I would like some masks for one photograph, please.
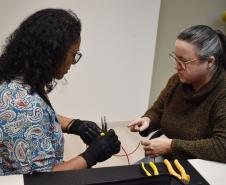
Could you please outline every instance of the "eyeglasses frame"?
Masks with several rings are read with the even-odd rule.
[[[73,60],[72,64],[74,65],[78,63],[82,56],[83,56],[81,52],[77,51],[75,54],[74,60]]]
[[[176,66],[176,63],[182,64],[180,65],[185,69],[187,64],[191,63],[200,59],[193,59],[186,61],[182,61],[176,56],[174,52],[170,52],[172,53],[169,53],[169,58],[172,57],[175,61],[176,62],[175,64]]]

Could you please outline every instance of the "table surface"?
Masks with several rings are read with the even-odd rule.
[[[221,185],[225,184],[226,166],[226,164],[222,163],[215,162],[202,160],[198,159],[192,159],[194,160],[189,160],[189,161],[196,170],[209,184],[214,185]],[[92,176],[94,171],[98,174],[99,178],[101,176],[101,179],[105,180],[104,173],[108,172],[109,174],[118,173],[117,176],[122,179],[126,177],[126,173],[128,173],[128,168],[134,169],[138,167],[136,166],[123,166],[119,167],[114,167],[104,168],[100,169],[80,170],[75,173],[75,171],[61,172],[42,174],[41,175],[43,179],[51,177],[57,177],[57,179],[70,179],[72,175],[77,174],[80,178],[79,174],[81,173],[81,174],[85,172],[87,174],[86,178],[89,175],[90,180],[92,181],[92,178],[95,179],[97,178],[93,177]],[[4,184],[11,185],[26,185],[24,182],[24,176],[22,175],[13,175],[9,176],[0,176],[0,182],[4,182]],[[140,176],[135,173],[130,175],[132,176],[130,177],[135,178]],[[116,172],[117,171],[113,170],[117,168],[120,168],[120,171]],[[72,182],[68,184],[75,184]],[[130,170],[134,172],[136,171],[134,170]],[[123,173],[121,172],[125,172],[125,176]],[[34,176],[34,180],[37,179]],[[128,178],[128,174],[127,174],[127,178]],[[84,181],[87,179],[83,179]],[[57,184],[61,184],[60,182]],[[40,174],[39,177],[40,178]]]
[[[197,159],[192,159],[194,160],[189,160],[189,161],[195,168],[206,180],[209,184],[214,185],[225,185],[226,168],[226,164],[225,163],[221,163],[217,162],[203,160]]]

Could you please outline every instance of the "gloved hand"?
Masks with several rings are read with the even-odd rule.
[[[68,130],[68,133],[79,135],[85,144],[90,145],[91,142],[97,137],[98,137],[101,131],[101,130],[96,123],[92,122],[93,121],[88,121],[84,120],[74,119]]]
[[[120,147],[121,143],[118,139],[118,137],[115,133],[114,130],[110,129],[104,136],[100,136],[95,139],[86,150],[86,151],[79,155],[81,156],[86,160],[88,168],[94,165],[98,162],[101,162],[106,160],[112,156],[113,154],[117,154],[120,150]]]

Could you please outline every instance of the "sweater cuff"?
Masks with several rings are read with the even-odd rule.
[[[159,129],[158,126],[159,121],[158,117],[157,119],[155,115],[145,114],[141,117],[148,117],[151,121],[150,126],[149,124],[150,129],[154,129],[155,130]]]
[[[178,139],[173,139],[171,145],[172,152],[175,153],[173,152],[177,153],[180,152],[178,153],[185,152],[186,148],[185,150],[186,143],[185,145],[185,141]]]
[[[176,139],[172,139],[171,146],[172,152],[181,148],[179,146],[179,141]]]

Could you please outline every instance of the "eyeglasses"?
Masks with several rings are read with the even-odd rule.
[[[78,51],[75,53],[74,59],[75,60],[71,63],[74,64],[78,63],[82,56],[82,53]]]
[[[170,61],[176,66],[177,65],[179,65],[182,69],[186,69],[186,65],[192,62],[199,60],[200,59],[194,59],[185,61],[176,56],[177,55],[173,52],[169,54]]]

